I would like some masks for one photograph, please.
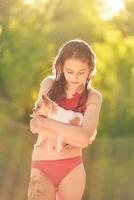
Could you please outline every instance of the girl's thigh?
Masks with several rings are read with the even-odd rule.
[[[28,188],[28,200],[46,200],[44,199],[51,200],[55,200],[55,190],[53,185],[49,179],[44,174],[39,170],[35,168],[31,168],[31,177]]]
[[[58,189],[56,196],[56,200],[81,200],[82,196],[83,195],[86,183],[86,176],[85,169],[83,165],[83,163],[82,163],[78,165],[65,176],[60,183]]]

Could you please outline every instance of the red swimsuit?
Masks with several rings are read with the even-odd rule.
[[[76,156],[74,157],[69,158],[54,160],[38,160],[32,161],[31,166],[31,167],[36,168],[42,171],[46,177],[47,176],[50,179],[53,184],[55,188],[56,191],[57,189],[59,184],[64,177],[74,168],[78,165],[83,162],[82,157],[80,156]],[[57,104],[58,102],[58,105],[66,109],[73,110],[73,109],[76,105],[79,99],[80,95],[81,94],[76,92],[73,96],[72,98],[68,99],[66,98],[62,99],[58,99]],[[83,108],[80,108],[76,111],[84,113],[82,112],[84,112]]]

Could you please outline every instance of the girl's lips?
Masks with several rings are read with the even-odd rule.
[[[78,84],[78,82],[71,82],[74,84]]]

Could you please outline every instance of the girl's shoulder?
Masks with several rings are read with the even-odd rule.
[[[88,89],[90,95],[93,95],[102,96],[101,92],[97,89],[93,87],[90,86]]]
[[[43,79],[40,84],[40,85],[44,85],[53,83],[55,79],[54,78],[53,76],[49,75]]]
[[[54,78],[52,76],[48,76],[46,77],[40,82],[40,86],[42,91],[42,94],[47,94],[47,93],[51,88],[54,82]]]
[[[90,86],[88,89],[88,96],[86,105],[88,105],[94,103],[101,104],[103,99],[101,92],[95,88],[94,88]]]

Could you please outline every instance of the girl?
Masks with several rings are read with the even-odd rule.
[[[80,112],[84,114],[82,125],[78,126],[72,125],[57,121],[53,119],[43,117],[35,114],[30,121],[30,128],[32,133],[38,133],[48,137],[47,141],[42,146],[34,147],[32,155],[31,172],[31,178],[28,189],[28,200],[81,200],[84,191],[86,180],[86,175],[82,158],[82,148],[89,146],[95,138],[97,131],[96,132],[102,101],[102,97],[101,93],[89,84],[92,76],[96,73],[95,62],[95,55],[88,43],[80,39],[75,39],[67,42],[60,48],[58,53],[54,60],[52,70],[53,74],[44,79],[41,83],[38,99],[44,94],[47,94],[50,99],[56,102],[60,106],[68,110],[72,110],[76,112]],[[55,148],[57,140],[59,135],[63,137],[66,144],[62,151],[58,153]]]

